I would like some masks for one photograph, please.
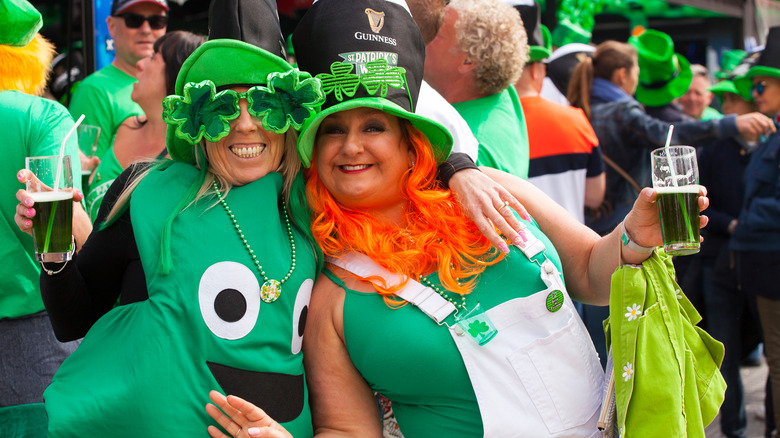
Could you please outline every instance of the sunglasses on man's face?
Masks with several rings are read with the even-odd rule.
[[[752,87],[752,91],[756,93],[756,95],[761,96],[764,92],[768,84],[767,81],[762,81],[755,83]]]
[[[166,27],[168,22],[168,17],[163,15],[158,15],[146,16],[134,13],[124,13],[124,14],[115,15],[124,19],[125,24],[128,28],[135,29],[139,28],[143,25],[144,21],[148,22],[151,29],[156,30],[162,29]]]

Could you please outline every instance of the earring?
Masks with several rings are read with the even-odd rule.
[[[411,164],[410,167],[413,168],[415,164],[414,160],[411,160]]]

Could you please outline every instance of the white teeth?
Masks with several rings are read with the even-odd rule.
[[[242,148],[236,147],[232,147],[231,150],[232,152],[240,157],[245,158],[250,158],[258,156],[264,151],[265,147],[263,144],[263,146],[243,147]]]
[[[366,169],[370,166],[366,164],[363,165],[356,165],[352,166],[350,165],[346,165],[340,166],[345,170],[350,171]]]

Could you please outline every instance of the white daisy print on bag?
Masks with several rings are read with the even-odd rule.
[[[631,307],[627,307],[627,312],[624,316],[626,317],[628,321],[631,321],[637,319],[642,313],[641,306],[634,303]]]
[[[626,382],[631,379],[634,373],[634,371],[631,363],[627,362],[623,367],[623,372],[622,376]]]

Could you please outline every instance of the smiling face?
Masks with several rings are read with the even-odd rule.
[[[329,115],[322,123],[317,131],[315,164],[320,178],[327,189],[339,203],[346,207],[389,214],[401,211],[405,203],[401,191],[403,175],[408,171],[415,157],[404,136],[400,119],[382,111],[370,108],[357,108]]]
[[[138,71],[137,77],[138,81],[133,84],[133,90],[131,94],[132,100],[138,103],[146,97],[150,97],[155,102],[161,101],[167,94],[167,86],[165,76],[165,71],[166,65],[160,52],[156,52],[149,58],[145,58],[137,62],[136,67]]]
[[[154,42],[166,32],[166,28],[155,30],[150,27],[148,21],[144,21],[140,28],[133,29],[126,26],[124,18],[120,17],[108,16],[107,21],[109,32],[114,41],[114,48],[117,62],[125,66],[133,67],[141,59],[152,56]],[[140,14],[145,16],[160,15],[166,15],[166,11],[161,6],[149,3],[141,3],[132,6],[122,12]]]
[[[241,186],[257,180],[278,169],[284,154],[285,135],[266,131],[259,120],[251,116],[248,111],[248,104],[246,99],[239,99],[240,114],[238,118],[230,122],[230,133],[216,143],[207,142],[206,151],[211,171],[226,178],[229,183],[236,186]],[[232,87],[235,92],[242,93],[247,91],[248,87]]]
[[[756,76],[752,78],[753,86],[752,95],[757,106],[760,112],[769,116],[773,116],[780,113],[780,79],[769,76]],[[756,85],[760,83],[763,88],[763,92],[759,94]]]
[[[709,79],[705,76],[697,74],[693,78],[688,90],[684,95],[680,97],[679,102],[685,113],[696,119],[701,119],[703,113],[706,107],[711,104],[713,95],[708,89],[711,85]]]

